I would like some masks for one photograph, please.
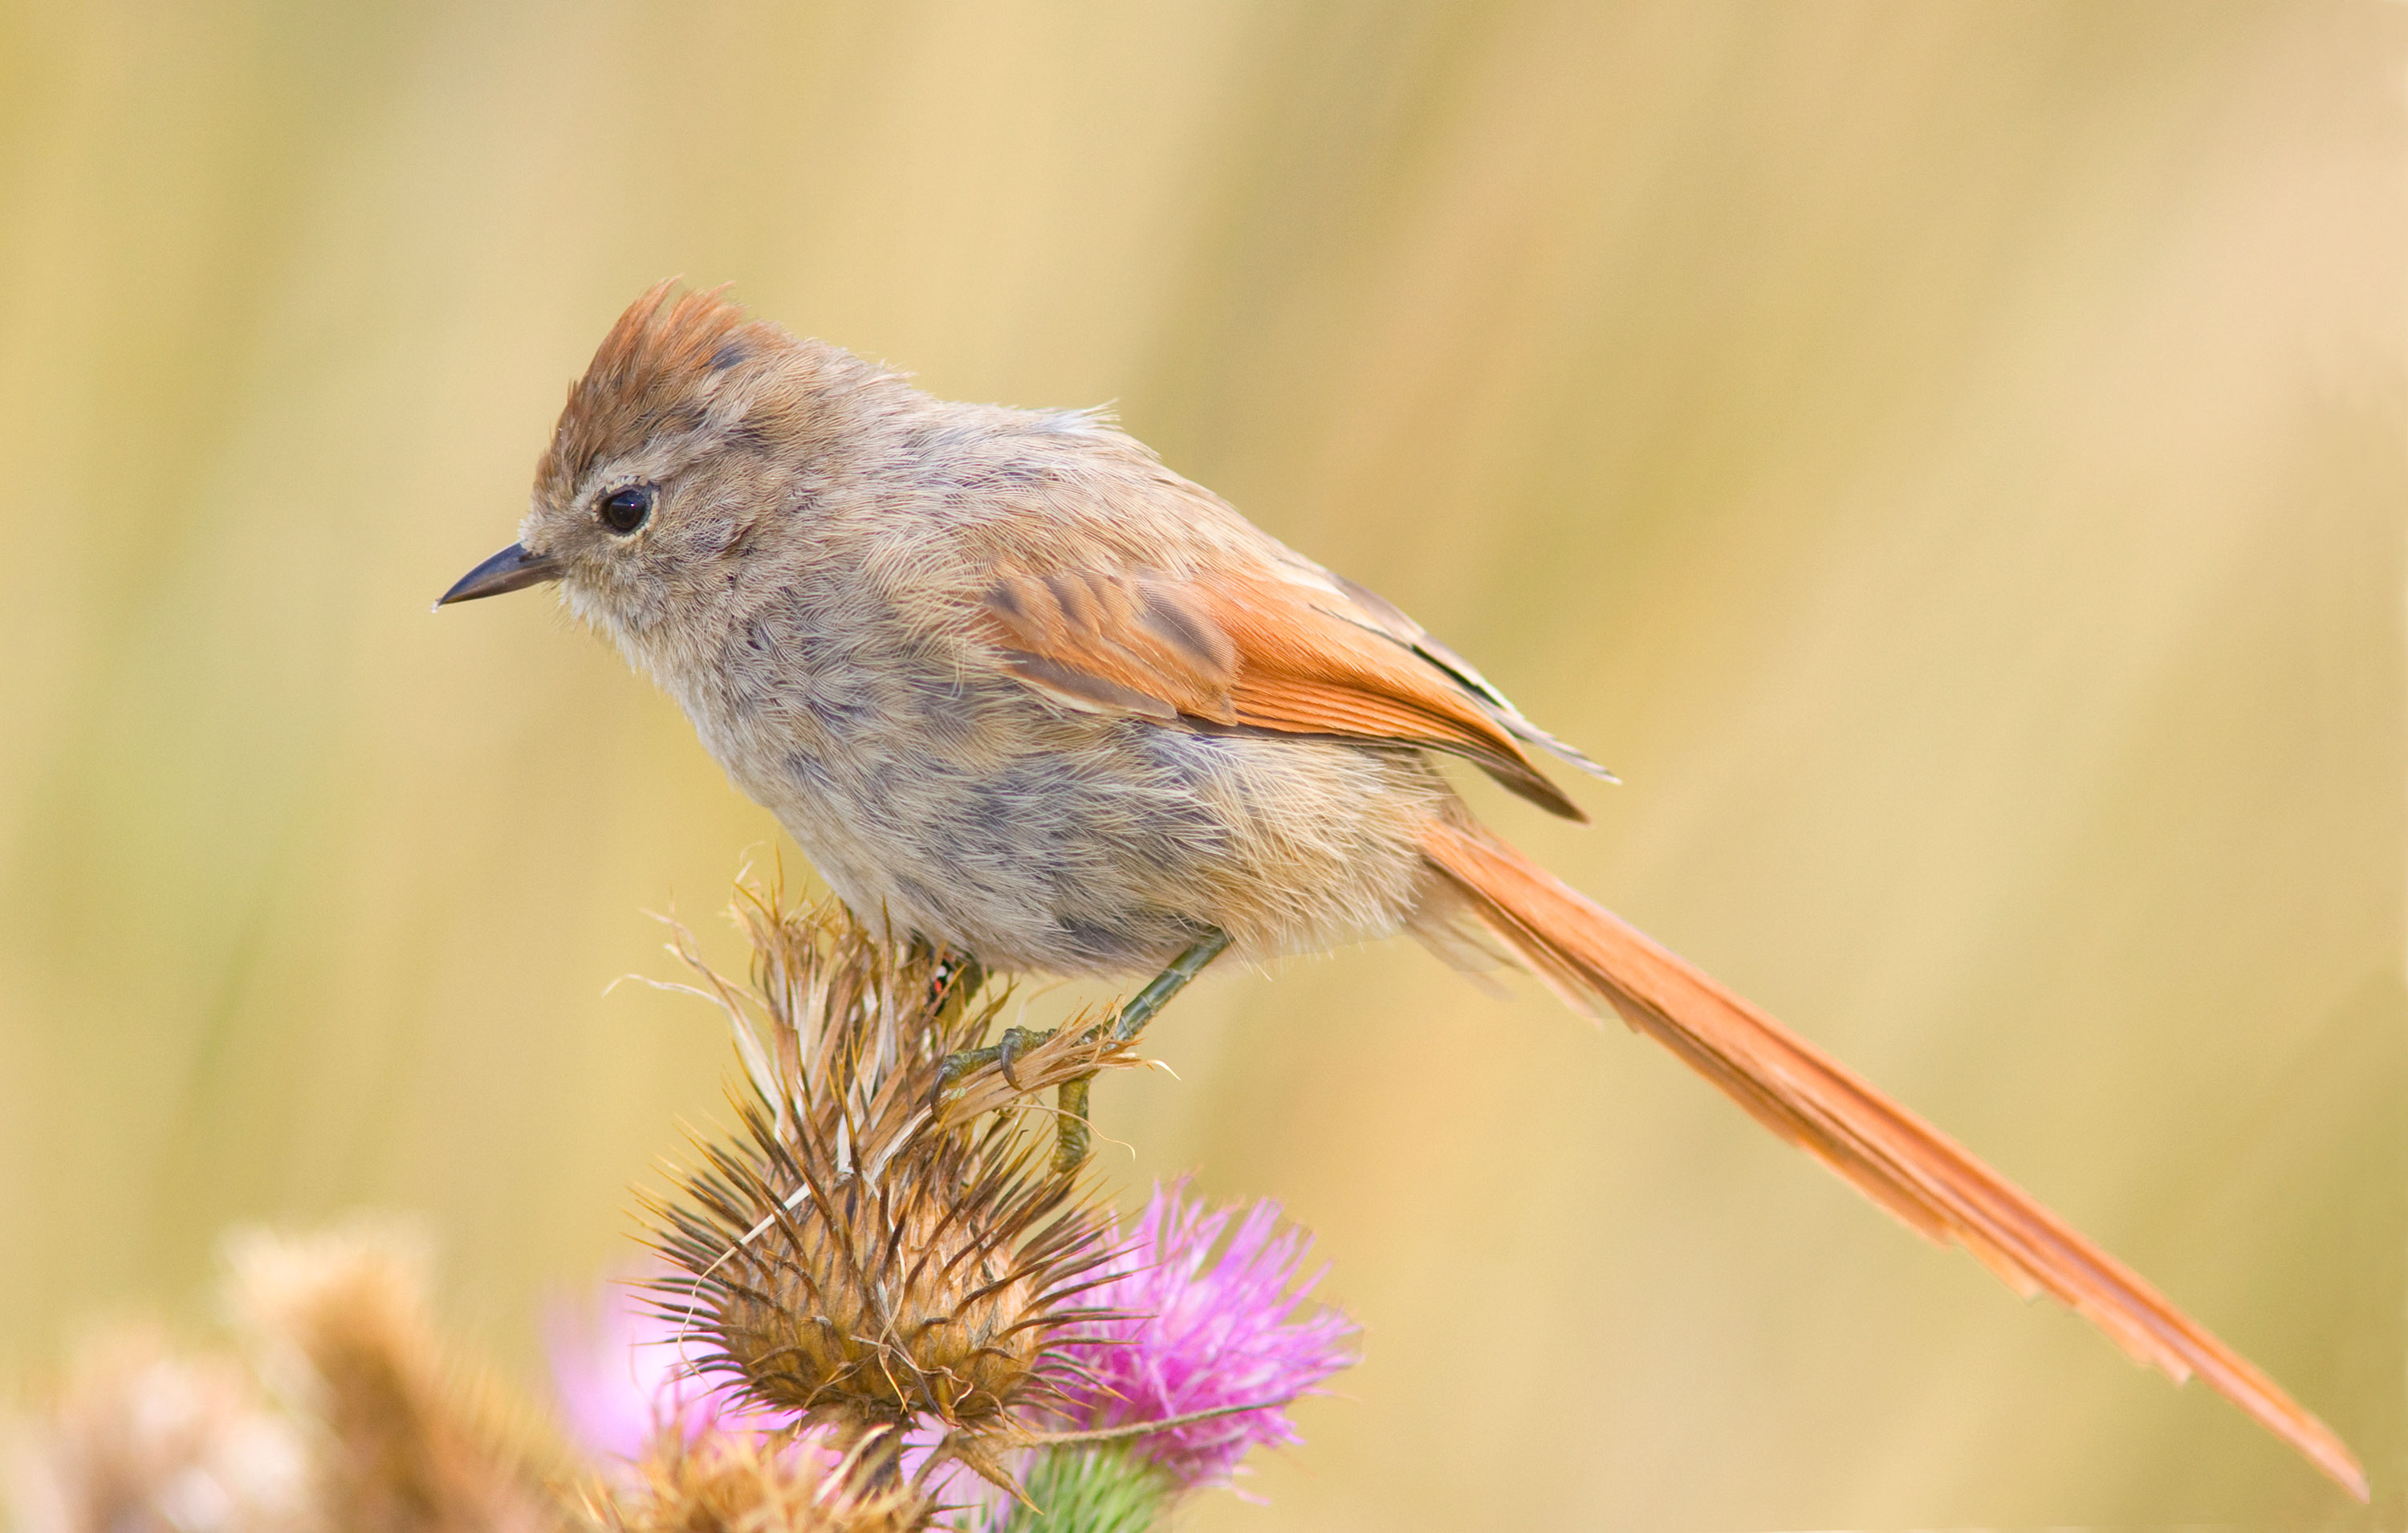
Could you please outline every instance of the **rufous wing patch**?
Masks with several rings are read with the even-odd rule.
[[[1020,679],[1068,706],[1092,710],[1128,712],[1168,723],[1182,715],[1223,724],[1237,723],[1228,692],[1239,668],[1235,648],[1209,616],[1158,581],[1075,571],[1035,575],[1005,570],[988,590],[979,610],[989,638]]]
[[[1121,712],[1211,730],[1243,730],[1415,745],[1463,755],[1520,795],[1570,819],[1586,817],[1534,766],[1509,721],[1520,722],[1490,687],[1420,652],[1420,632],[1393,633],[1382,610],[1356,603],[1346,592],[1251,572],[1211,580],[1179,580],[1148,572],[1030,572],[1000,569],[979,608],[984,634],[1017,677],[1067,706],[1095,711]]]

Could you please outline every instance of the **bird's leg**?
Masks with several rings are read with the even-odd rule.
[[[1125,1003],[1110,1025],[1110,1036],[1116,1041],[1132,1041],[1158,1011],[1232,942],[1228,935],[1213,927],[1177,956],[1169,966]],[[1057,1144],[1054,1168],[1065,1175],[1085,1160],[1092,1139],[1087,1110],[1093,1073],[1064,1081],[1057,1088]],[[1091,1037],[1103,1033],[1101,1026]]]
[[[1057,1123],[1057,1141],[1054,1163],[1054,1172],[1065,1175],[1076,1169],[1087,1157],[1091,1141],[1091,1128],[1088,1113],[1089,1091],[1094,1076],[1090,1073],[1064,1081],[1056,1087]]]
[[[1168,967],[1123,1005],[1112,1019],[1087,1031],[1089,1040],[1108,1036],[1119,1042],[1132,1041],[1172,997],[1231,944],[1228,935],[1212,928],[1178,955]],[[1017,1091],[1021,1086],[1013,1072],[1013,1061],[1023,1053],[1054,1038],[1058,1028],[1039,1032],[1015,1027],[1007,1030],[996,1045],[950,1053],[941,1064],[938,1087],[939,1093],[974,1069],[999,1063],[1008,1082]],[[1091,1139],[1087,1114],[1091,1073],[1062,1082],[1057,1088],[1058,1135],[1054,1166],[1066,1173],[1085,1160]]]
[[[1159,974],[1121,1008],[1111,1027],[1111,1036],[1117,1041],[1132,1041],[1161,1009],[1232,943],[1229,936],[1216,928],[1208,928],[1205,934],[1183,951]]]

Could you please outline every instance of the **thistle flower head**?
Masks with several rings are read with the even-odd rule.
[[[712,1169],[688,1185],[688,1203],[670,1210],[662,1248],[683,1270],[655,1284],[663,1313],[687,1325],[701,1342],[700,1368],[728,1378],[758,1404],[824,1419],[890,1424],[926,1414],[952,1426],[986,1426],[1037,1389],[1044,1341],[1090,1311],[1074,1300],[1103,1251],[1101,1229],[1074,1206],[1067,1180],[1027,1178],[1033,1149],[1008,1121],[975,1138],[940,1136],[875,1170],[839,1171],[835,1154],[806,1129],[798,1145],[778,1138],[765,1114],[746,1112],[750,1144],[709,1151]]]
[[[655,1242],[672,1270],[652,1285],[655,1303],[701,1372],[731,1383],[753,1403],[836,1427],[848,1443],[880,1429],[893,1445],[910,1424],[932,1421],[967,1436],[1010,1429],[1014,1410],[1054,1397],[1061,1381],[1048,1344],[1065,1328],[1097,1317],[1082,1294],[1108,1251],[1110,1227],[1075,1175],[1047,1168],[1052,1122],[1027,1126],[1011,1111],[976,1120],[1033,1089],[1119,1061],[1125,1047],[1070,1029],[1017,1059],[1015,1075],[999,1083],[993,1065],[956,1079],[945,1063],[982,1039],[1000,1002],[972,1003],[975,972],[935,953],[880,941],[835,905],[789,913],[757,895],[744,907],[756,951],[754,994],[746,996],[688,955],[735,1023],[751,1090],[738,1104],[741,1137],[704,1146],[704,1164],[684,1178],[676,1197],[654,1201]]]
[[[1260,1401],[1285,1401],[1312,1392],[1354,1359],[1352,1323],[1337,1310],[1303,1308],[1319,1272],[1298,1278],[1311,1242],[1299,1229],[1279,1229],[1279,1205],[1265,1199],[1245,1210],[1211,1210],[1176,1185],[1155,1190],[1128,1241],[1110,1258],[1108,1279],[1094,1289],[1089,1301],[1115,1313],[1078,1327],[1062,1350],[1082,1367],[1070,1417],[1082,1428],[1107,1428]],[[1134,1440],[1131,1446],[1183,1488],[1226,1483],[1250,1447],[1301,1441],[1283,1408],[1270,1407],[1198,1421]]]

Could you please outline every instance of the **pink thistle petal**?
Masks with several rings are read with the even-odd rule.
[[[1278,1229],[1280,1207],[1267,1198],[1243,1211],[1209,1210],[1179,1185],[1154,1192],[1129,1243],[1084,1302],[1128,1314],[1080,1327],[1063,1350],[1094,1377],[1068,1385],[1074,1418],[1085,1427],[1115,1426],[1225,1407],[1291,1399],[1309,1393],[1354,1359],[1352,1324],[1340,1311],[1319,1308],[1298,1314],[1322,1271],[1298,1279],[1311,1237],[1293,1227]],[[1272,1407],[1192,1424],[1137,1440],[1130,1446],[1186,1488],[1226,1483],[1250,1447],[1301,1442],[1284,1410]]]

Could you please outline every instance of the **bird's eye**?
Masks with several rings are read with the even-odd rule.
[[[639,484],[615,491],[601,503],[597,514],[607,528],[615,534],[623,536],[632,535],[645,524],[652,510],[656,496],[654,486]]]

